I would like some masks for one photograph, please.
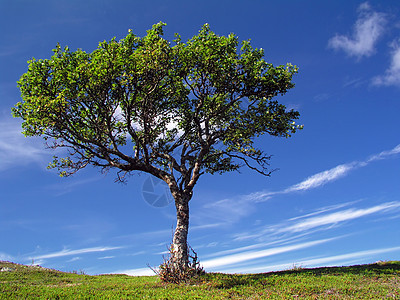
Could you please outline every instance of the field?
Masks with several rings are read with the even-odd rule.
[[[155,276],[148,276],[134,277],[123,275],[104,275],[92,276],[81,274],[75,272],[69,273],[44,268],[37,266],[28,266],[0,261],[0,299],[400,299],[400,262],[381,262],[373,264],[344,267],[316,268],[315,269],[295,268],[286,271],[244,275],[238,275],[211,273],[198,278],[190,283],[180,285],[163,283]]]

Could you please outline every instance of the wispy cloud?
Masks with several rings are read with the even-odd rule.
[[[102,252],[121,249],[124,247],[92,247],[90,248],[86,248],[73,250],[69,249],[64,249],[60,251],[55,252],[42,255],[35,256],[30,258],[37,259],[45,259],[62,257],[67,256],[85,254],[89,253]]]
[[[374,78],[373,78],[372,82],[374,85],[381,86],[400,86],[400,39],[399,41],[392,43],[391,48],[392,46],[391,59],[391,63],[388,69],[386,70],[384,75],[378,76]]]
[[[76,177],[78,178],[72,177],[63,178],[63,180],[57,183],[45,186],[44,188],[47,190],[51,191],[52,195],[57,196],[61,196],[69,193],[73,191],[77,188],[83,185],[87,185],[92,183],[103,179],[106,175],[107,174],[103,175],[104,177],[97,175],[86,178]]]
[[[83,259],[80,257],[74,257],[69,260],[66,262],[72,262],[77,261]]]
[[[330,39],[327,46],[336,50],[342,50],[350,56],[353,56],[357,58],[361,58],[364,56],[371,56],[375,50],[375,44],[382,35],[384,31],[384,27],[387,22],[385,14],[373,11],[368,3],[366,2],[360,5],[358,9],[358,18],[354,26],[353,32],[351,36],[337,35]]]
[[[308,235],[315,232],[329,229],[346,224],[350,221],[375,214],[382,214],[397,213],[400,209],[400,202],[389,202],[374,206],[363,208],[354,208],[340,209],[355,203],[351,202],[331,207],[333,212],[329,209],[321,209],[316,212],[284,221],[277,224],[265,226],[259,226],[250,231],[235,234],[233,239],[237,241],[252,240],[256,240],[260,242],[267,240],[281,240],[282,242],[283,237],[299,237]]]
[[[289,219],[289,221],[293,221],[306,218],[309,217],[323,214],[329,212],[341,209],[345,207],[348,207],[360,201],[352,201],[354,202],[349,202],[337,204],[319,208],[315,211],[302,216],[292,217],[294,218]]]
[[[281,193],[287,193],[297,191],[303,191],[316,188],[326,184],[344,176],[351,171],[361,165],[362,163],[354,162],[352,163],[339,165],[333,168],[316,174],[309,177],[305,180],[286,189]]]
[[[0,57],[10,56],[15,55],[19,50],[20,52],[20,49],[16,49],[16,47],[0,47]]]
[[[235,264],[256,259],[275,255],[293,251],[307,248],[332,241],[335,238],[331,238],[327,239],[323,239],[314,241],[295,244],[267,249],[256,251],[247,251],[235,254],[220,257],[208,260],[202,262],[202,266],[207,269],[225,266],[231,266]]]
[[[241,267],[240,269],[230,268],[222,271],[222,272],[233,273],[250,273],[265,272],[290,269],[295,265],[306,267],[317,267],[322,265],[325,266],[340,266],[348,264],[350,260],[354,263],[363,259],[368,259],[370,264],[371,257],[382,254],[391,252],[400,251],[400,247],[393,247],[387,248],[373,249],[331,256],[314,258],[312,259],[296,260],[296,261],[278,264],[261,266],[253,266]]]
[[[1,252],[0,253],[0,261],[14,261],[14,259],[11,255]]]
[[[223,224],[230,223],[234,223],[253,212],[255,209],[254,205],[256,197],[249,199],[254,195],[240,195],[233,198],[228,198],[224,199],[214,202],[206,204],[202,207],[201,211],[197,211],[193,214],[192,219],[196,222],[204,222],[207,218],[207,220],[212,219],[217,220]],[[265,197],[261,198],[265,200]]]
[[[21,123],[15,120],[9,119],[8,120],[0,121],[0,172],[12,167],[28,164],[34,162],[38,162],[42,163],[46,154],[48,155],[43,147],[42,143],[38,143],[37,139],[31,138],[29,139],[24,137],[21,133]]]
[[[110,274],[123,274],[133,276],[152,276],[157,275],[149,268],[140,268],[136,269],[131,269],[119,270],[111,272]]]
[[[266,195],[270,196],[274,194],[288,193],[298,191],[305,191],[311,189],[317,188],[340,178],[345,177],[349,173],[354,170],[363,167],[365,167],[372,162],[379,160],[388,159],[395,155],[400,153],[400,144],[390,150],[383,151],[377,154],[373,155],[366,159],[362,161],[356,161],[346,164],[342,164],[332,168],[313,175],[309,177],[303,181],[297,184],[291,186],[281,191],[273,193],[267,193]]]
[[[398,210],[400,207],[400,202],[391,202],[367,208],[363,208],[357,209],[352,208],[331,213],[319,216],[308,217],[300,220],[296,220],[293,224],[285,224],[285,226],[280,225],[273,229],[277,233],[283,233],[287,232],[294,233],[302,232],[313,229],[318,227],[329,226],[349,221],[355,219],[367,216],[373,214],[382,212],[386,212],[394,210]]]
[[[400,144],[398,145],[392,149],[387,151],[383,151],[378,154],[374,155],[373,155],[366,160],[365,163],[369,163],[375,161],[385,159],[400,153]]]
[[[115,256],[103,256],[105,257],[100,257],[97,259],[102,260],[103,260],[115,258]]]
[[[357,79],[349,78],[345,78],[343,85],[344,88],[349,87],[358,87],[362,85],[362,84],[366,82],[366,80],[362,78],[355,78]]]
[[[330,169],[312,175],[300,182],[278,191],[263,191],[255,192],[250,194],[237,196],[233,198],[225,199],[206,204],[203,208],[203,212],[196,217],[199,219],[209,218],[216,219],[222,222],[233,223],[255,211],[257,203],[266,201],[275,196],[297,192],[302,192],[318,188],[346,176],[351,172],[355,170],[366,166],[373,162],[380,160],[388,159],[400,153],[400,144],[390,150],[385,151],[372,155],[368,158],[364,160],[341,164]]]
[[[242,242],[246,240],[258,241],[258,243],[215,253],[210,257],[216,257],[201,262],[206,269],[216,270],[219,272],[226,272],[233,273],[237,272],[244,273],[287,269],[293,267],[293,263],[303,266],[317,266],[324,265],[328,263],[347,263],[356,259],[364,257],[369,258],[373,255],[400,250],[400,247],[370,250],[328,257],[308,259],[302,259],[292,262],[283,264],[264,266],[260,267],[259,263],[255,264],[256,259],[266,258],[265,257],[317,246],[345,236],[341,236],[313,241],[300,242],[301,240],[311,236],[313,234],[348,224],[352,221],[364,218],[371,220],[372,216],[388,216],[399,213],[400,209],[400,202],[389,202],[373,206],[358,208],[352,207],[359,201],[354,201],[321,208],[311,213],[305,214],[273,225],[263,226],[256,226],[250,231],[244,232],[233,236],[233,240]],[[274,244],[278,246],[270,248]],[[387,154],[390,152],[381,152]]]

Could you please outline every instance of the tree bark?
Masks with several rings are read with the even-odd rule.
[[[173,239],[172,249],[172,259],[175,269],[181,271],[185,270],[189,266],[188,248],[187,239],[188,235],[189,223],[189,204],[190,196],[182,196],[176,198],[175,202],[177,217],[177,223]]]

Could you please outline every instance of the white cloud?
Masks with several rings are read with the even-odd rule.
[[[350,172],[358,168],[367,166],[370,163],[377,160],[381,160],[390,158],[390,157],[400,153],[400,144],[390,150],[380,152],[381,153],[370,156],[369,158],[363,161],[356,161],[346,164],[342,164],[328,170],[326,170],[311,176],[299,183],[291,186],[284,190],[280,192],[276,192],[268,193],[268,197],[269,196],[276,194],[288,193],[298,191],[304,191],[322,186],[328,183],[345,176]]]
[[[282,194],[299,191],[305,191],[311,189],[317,188],[342,177],[346,176],[350,172],[358,168],[365,167],[370,163],[374,161],[380,160],[387,159],[395,155],[400,153],[400,144],[389,150],[383,151],[378,154],[372,155],[367,159],[363,161],[355,161],[350,163],[344,164],[339,165],[328,170],[323,171],[313,175],[307,178],[303,181],[297,184],[295,184],[281,191],[265,193],[262,195],[265,197],[269,197],[278,194]],[[258,192],[258,198],[260,198],[262,194]]]
[[[60,251],[42,255],[36,256],[30,258],[37,259],[44,259],[55,258],[74,255],[75,255],[98,252],[102,252],[120,249],[124,247],[94,247],[90,248],[86,248],[74,250],[66,249]]]
[[[192,231],[196,230],[200,230],[212,228],[218,228],[224,225],[223,223],[216,223],[212,224],[207,224],[201,225],[191,226],[190,230]]]
[[[286,246],[277,247],[263,250],[255,251],[248,251],[240,253],[224,256],[217,258],[204,261],[201,263],[204,268],[214,268],[224,266],[229,266],[246,261],[270,256],[302,249],[307,248],[334,240],[332,238],[330,239],[324,239],[315,241],[307,242]]]
[[[209,219],[215,219],[221,222],[230,223],[234,223],[240,219],[249,215],[255,211],[257,203],[267,201],[273,196],[291,193],[295,192],[306,191],[320,187],[334,181],[347,175],[351,172],[359,168],[365,167],[372,162],[379,160],[388,159],[400,153],[400,144],[390,150],[383,151],[378,154],[375,154],[362,161],[356,161],[346,164],[342,164],[327,170],[315,174],[298,183],[279,191],[262,191],[244,195],[240,195],[233,198],[224,199],[204,205],[203,209],[200,213],[196,212],[193,219],[209,222]]]
[[[256,227],[252,231],[236,234],[234,239],[238,241],[251,240],[263,241],[267,240],[284,241],[283,236],[290,240],[290,239],[302,237],[318,231],[326,230],[343,224],[350,221],[375,214],[382,213],[388,214],[400,211],[400,202],[389,202],[370,207],[362,208],[351,208],[339,210],[338,209],[355,203],[353,202],[347,203],[338,205],[331,208],[321,209],[316,212],[290,219],[274,225]],[[335,209],[337,211],[330,212]]]
[[[356,163],[352,163],[339,165],[331,169],[318,173],[307,178],[307,179],[284,190],[284,193],[287,193],[297,191],[303,191],[315,188],[324,185],[329,182],[333,181],[341,177],[344,177],[349,172],[354,169],[358,167],[359,164],[355,162]]]
[[[109,274],[123,274],[133,276],[152,276],[157,275],[149,268],[139,268],[137,269],[133,269],[121,270],[115,271]]]
[[[2,252],[0,252],[0,261],[14,261],[14,258],[12,256]]]
[[[390,157],[391,156],[395,155],[400,153],[400,144],[398,145],[392,149],[391,150],[383,151],[381,153],[371,156],[368,160],[367,158],[366,163],[373,162],[373,161],[385,159]]]
[[[373,249],[369,250],[361,251],[344,254],[332,256],[315,258],[313,259],[308,259],[274,265],[258,266],[254,267],[248,266],[244,268],[236,269],[230,269],[224,270],[221,272],[232,273],[250,273],[265,272],[283,270],[291,269],[295,265],[305,267],[314,267],[325,266],[323,267],[332,266],[339,266],[346,265],[349,260],[355,261],[353,260],[359,261],[362,259],[366,259],[370,260],[364,263],[369,263],[372,256],[378,255],[391,252],[400,251],[400,247],[392,247],[390,248]]]
[[[38,162],[42,163],[44,159],[44,155],[48,154],[45,150],[42,143],[39,144],[37,139],[33,138],[25,138],[21,132],[21,123],[15,120],[9,119],[0,122],[0,171],[3,171],[9,168],[13,168],[16,166],[25,165],[34,162]]]
[[[202,257],[204,258],[211,257],[224,256],[226,255],[244,251],[251,250],[263,247],[270,245],[269,243],[257,243],[259,244],[254,244],[237,248],[215,252],[211,254]]]
[[[214,219],[224,223],[234,223],[240,219],[248,215],[254,211],[254,201],[253,201],[247,197],[249,195],[241,195],[234,198],[223,199],[215,202],[209,203],[203,206],[204,210],[199,213],[193,214],[193,219],[197,222],[204,222],[205,219]],[[205,221],[208,223],[209,221]]]
[[[356,252],[339,255],[331,256],[330,257],[318,258],[309,260],[301,261],[300,264],[304,266],[308,266],[325,265],[329,263],[330,265],[334,264],[339,266],[342,261],[351,259],[370,258],[371,256],[390,252],[399,251],[400,251],[400,247],[392,247],[390,248],[376,249],[360,251]]]
[[[83,259],[80,257],[73,257],[73,258],[67,261],[68,262],[72,262],[77,261]]]
[[[392,43],[392,47],[393,49],[391,54],[391,56],[392,54],[390,67],[386,70],[385,74],[377,77],[373,78],[372,82],[374,85],[381,86],[392,86],[390,85],[400,86],[400,43],[398,42],[396,43]]]
[[[367,2],[360,4],[358,11],[358,18],[354,26],[353,32],[351,37],[341,35],[337,35],[330,39],[327,46],[336,50],[343,50],[350,56],[354,56],[358,58],[365,56],[370,56],[374,53],[377,40],[381,37],[384,31],[384,25],[387,23],[385,14],[373,11]]]
[[[296,233],[305,231],[319,227],[330,225],[333,225],[344,222],[370,215],[376,213],[389,211],[393,209],[398,209],[400,206],[400,202],[391,202],[367,208],[362,209],[350,209],[339,211],[321,216],[311,217],[298,221],[291,225],[281,226],[275,226],[280,228],[275,231],[278,233],[282,233],[287,232]]]
[[[304,218],[322,214],[331,211],[341,209],[341,208],[349,206],[359,201],[354,201],[352,202],[342,203],[320,208],[314,212],[301,216],[291,218],[289,221],[294,221],[300,219],[304,219]]]
[[[103,179],[103,177],[99,176],[99,173],[94,176],[82,179],[82,177],[73,177],[63,178],[63,181],[55,184],[47,185],[44,189],[51,191],[52,195],[57,196],[61,196],[69,193],[73,191],[78,187],[83,185],[87,185],[89,184]]]

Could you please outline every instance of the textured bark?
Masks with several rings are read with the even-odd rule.
[[[190,197],[180,197],[177,199],[175,199],[176,210],[177,216],[177,223],[173,239],[172,252],[174,268],[181,271],[187,268],[189,263],[188,250],[188,246],[187,241],[189,225],[189,203]]]

